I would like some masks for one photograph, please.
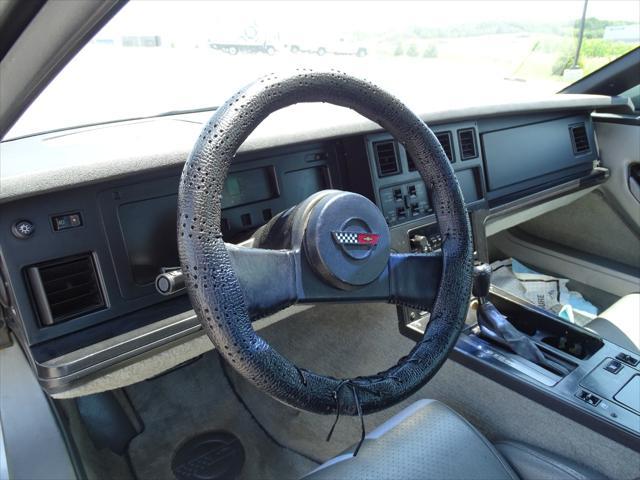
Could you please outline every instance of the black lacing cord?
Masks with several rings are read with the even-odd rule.
[[[351,380],[343,380],[338,385],[334,391],[333,396],[336,402],[336,416],[331,428],[327,436],[326,441],[329,442],[332,436],[340,417],[340,405],[339,394],[341,389],[346,386],[350,388],[353,394],[357,412],[361,425],[361,437],[353,453],[353,458],[357,455],[366,437],[366,432],[362,410],[356,387],[362,387]]]
[[[230,377],[226,368],[225,362],[221,355],[218,352],[218,357],[223,374],[230,388],[234,395],[254,422],[257,424],[260,429],[274,444],[283,449],[289,451],[317,464],[322,464],[323,462],[304,453],[289,447],[276,439],[261,423],[254,414],[235,387]]]
[[[340,404],[340,392],[342,388],[347,387],[351,389],[356,409],[361,425],[361,437],[359,442],[354,451],[353,456],[357,455],[366,437],[364,418],[360,401],[357,391],[358,388],[379,397],[380,393],[368,387],[386,379],[389,379],[399,383],[401,379],[396,375],[390,372],[393,368],[383,372],[379,372],[367,378],[359,377],[352,379],[346,379],[339,382],[336,388],[333,392],[333,397],[336,403],[336,416],[331,428],[326,438],[326,442],[330,441],[336,426],[340,418],[341,405]],[[416,357],[408,358],[408,355],[399,359],[398,364],[411,364],[421,361]],[[366,380],[368,384],[359,383],[359,380]],[[304,377],[301,372],[301,376]]]
[[[392,380],[396,382],[400,382],[400,378],[393,374],[389,374],[391,369],[384,372],[379,372],[366,379],[369,383],[368,385],[360,383],[359,380],[365,380],[361,377],[341,380],[332,394],[336,404],[336,416],[334,421],[326,438],[327,443],[331,440],[332,436],[340,418],[341,405],[340,404],[340,391],[345,387],[350,388],[352,393],[358,417],[360,421],[361,431],[360,439],[353,453],[353,457],[356,457],[366,438],[366,431],[363,411],[357,391],[358,388],[376,396],[380,397],[380,393],[368,387],[386,379]],[[225,362],[221,355],[218,352],[218,356],[222,371],[228,384],[235,396],[266,436],[272,440],[275,444],[284,449],[290,451],[319,464],[322,462],[287,446],[278,441],[260,422],[254,414],[236,389],[226,369]],[[296,367],[298,373],[303,384],[307,386],[306,370]],[[409,364],[418,362],[420,360],[414,357],[407,360],[408,356],[404,356],[397,362]]]

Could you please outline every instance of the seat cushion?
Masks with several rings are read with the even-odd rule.
[[[636,293],[627,295],[621,298],[609,308],[602,312],[597,318],[586,325],[586,327],[596,332],[607,340],[631,351],[640,354],[640,294]]]
[[[604,475],[594,470],[561,457],[550,452],[517,442],[504,441],[496,443],[495,446],[516,472],[524,480],[586,480],[605,479]]]
[[[432,400],[422,400],[413,404],[368,434],[357,456],[353,458],[353,448],[327,462],[309,474],[305,479],[359,479],[397,479],[401,478],[420,479],[516,479],[517,475],[489,441],[462,417],[442,403]]]

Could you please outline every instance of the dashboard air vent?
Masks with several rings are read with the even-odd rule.
[[[476,158],[478,155],[476,146],[475,135],[475,131],[472,127],[468,129],[458,130],[458,136],[459,144],[461,155],[462,160],[468,160],[466,159]]]
[[[399,173],[399,166],[397,158],[396,146],[394,141],[386,141],[382,142],[377,142],[373,144],[378,168],[378,173],[380,177],[383,177]]]
[[[569,127],[571,135],[572,145],[575,156],[576,155],[582,154],[590,151],[589,139],[588,138],[586,128],[584,123],[580,123],[582,124],[573,125]]]
[[[27,274],[42,325],[51,325],[92,312],[105,307],[105,300],[101,288],[94,262],[91,253],[64,258],[29,267],[27,270]]]
[[[447,131],[439,132],[435,133],[435,134],[442,146],[450,162],[454,162],[455,160],[453,152],[452,143],[451,132]]]

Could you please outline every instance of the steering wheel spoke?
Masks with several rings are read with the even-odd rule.
[[[290,250],[273,250],[238,246],[231,244],[225,244],[231,261],[232,266],[236,273],[251,320],[255,320],[277,312],[299,301],[296,282],[298,276],[297,272],[298,254]]]
[[[389,300],[394,303],[411,307],[422,310],[431,311],[439,289],[442,272],[443,256],[439,252],[425,254],[405,253],[401,254],[397,253],[391,254],[389,260]]]
[[[299,250],[274,250],[225,244],[234,270],[237,276],[251,320],[255,320],[277,312],[296,303],[351,302],[388,302],[417,308],[430,311],[437,293],[442,272],[442,257],[441,253],[419,254],[390,254],[386,269],[372,282],[359,287],[342,289],[327,284],[313,270],[308,261]]]
[[[390,301],[390,279],[387,268],[378,278],[371,283],[357,288],[343,289],[327,284],[313,269],[303,252],[299,250],[275,250],[234,245],[226,243],[226,248],[244,298],[245,304],[252,321],[265,317],[297,303],[313,304],[318,303],[342,303],[372,301]]]

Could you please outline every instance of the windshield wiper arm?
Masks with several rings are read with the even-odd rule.
[[[180,110],[173,110],[167,111],[150,116],[144,118],[150,118],[168,116],[178,115],[183,114],[198,113],[217,110],[220,106],[207,106],[209,107],[204,107],[192,109]]]

